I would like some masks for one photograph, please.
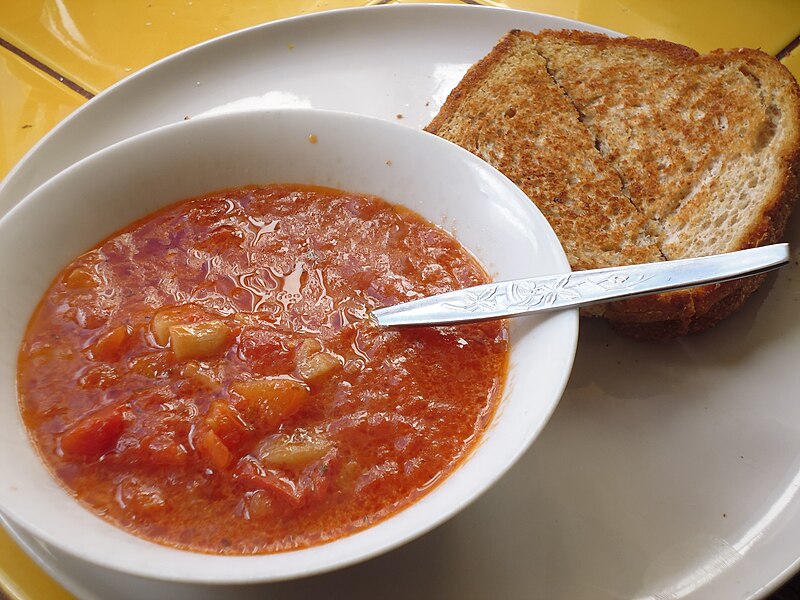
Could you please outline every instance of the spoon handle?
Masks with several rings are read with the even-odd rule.
[[[486,284],[420,299],[376,310],[371,313],[372,319],[380,326],[418,326],[463,323],[525,315],[538,312],[559,310],[643,295],[726,281],[767,272],[785,265],[789,262],[789,244],[775,244],[761,247],[705,257],[565,273]]]

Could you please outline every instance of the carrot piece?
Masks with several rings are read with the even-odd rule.
[[[214,400],[210,405],[207,413],[205,417],[205,422],[212,431],[230,448],[235,448],[242,444],[247,436],[249,428],[243,420],[238,411],[224,400]]]
[[[89,348],[90,357],[94,360],[98,361],[111,362],[118,360],[122,353],[125,344],[130,337],[131,331],[127,325],[120,325],[99,337]]]
[[[309,397],[309,390],[305,385],[297,381],[289,379],[266,378],[238,382],[232,385],[231,389],[239,398],[236,403],[237,408],[242,412],[246,421],[262,429],[269,430],[276,430],[282,422],[296,413],[305,405]]]
[[[151,378],[163,378],[171,376],[175,369],[174,359],[169,351],[160,351],[162,352],[144,354],[135,358],[130,361],[130,368],[132,372]]]
[[[224,469],[231,463],[232,455],[229,449],[214,431],[209,429],[199,435],[195,442],[195,446],[203,459],[210,464],[213,469],[220,470]]]
[[[90,270],[85,267],[75,267],[65,279],[65,286],[70,289],[84,289],[98,287],[100,283],[99,278]]]

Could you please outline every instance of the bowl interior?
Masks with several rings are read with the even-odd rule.
[[[343,566],[390,549],[430,529],[468,504],[505,472],[534,439],[554,409],[569,376],[577,338],[577,313],[573,311],[513,321],[510,369],[500,408],[475,451],[450,477],[414,505],[372,528],[327,544],[288,553],[245,557],[214,556],[180,551],[141,540],[97,518],[72,499],[51,476],[34,450],[19,415],[15,386],[17,352],[31,313],[51,281],[70,260],[122,227],[169,203],[210,191],[254,183],[309,183],[376,195],[408,207],[454,234],[480,261],[496,280],[567,271],[569,267],[556,237],[534,205],[504,176],[467,152],[432,135],[391,123],[349,114],[307,110],[280,110],[215,116],[175,124],[126,140],[84,159],[41,186],[0,220],[0,457],[0,511],[39,538],[85,560],[120,571],[167,580],[204,583],[256,582],[290,578]]]

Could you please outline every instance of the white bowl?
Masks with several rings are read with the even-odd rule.
[[[429,134],[384,121],[350,114],[308,110],[279,110],[214,116],[171,125],[128,139],[84,159],[41,186],[0,220],[0,511],[35,536],[79,558],[122,572],[165,580],[202,583],[237,583],[282,580],[321,572],[366,559],[415,538],[461,510],[500,477],[530,445],[553,412],[569,377],[577,340],[577,311],[514,320],[511,329],[511,356],[508,378],[499,409],[473,454],[434,490],[396,515],[368,529],[329,543],[293,552],[252,556],[215,556],[178,550],[142,540],[108,523],[82,507],[56,482],[42,463],[20,419],[15,388],[17,354],[30,314],[54,277],[71,260],[123,226],[167,204],[214,190],[254,183],[308,183],[377,195],[415,210],[454,234],[481,262],[496,280],[568,271],[568,264],[557,238],[533,204],[511,182],[487,164],[454,145]]]

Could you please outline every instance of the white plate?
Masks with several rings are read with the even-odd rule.
[[[75,561],[9,527],[31,555],[73,593],[84,598],[232,598],[383,597],[601,599],[622,598],[758,598],[796,569],[800,548],[800,354],[800,270],[795,253],[793,265],[771,278],[742,311],[709,333],[669,343],[645,344],[625,340],[599,323],[584,323],[572,380],[553,418],[532,448],[494,488],[456,518],[421,539],[378,559],[335,573],[299,581],[254,588],[200,588],[163,584],[114,574]],[[0,212],[7,209],[48,177],[86,154],[135,133],[222,107],[294,103],[364,113],[421,127],[428,121],[467,66],[486,53],[500,35],[510,28],[593,27],[547,16],[472,6],[397,5],[317,14],[253,28],[190,49],[134,75],[85,105],[34,148],[0,186]],[[790,242],[800,244],[797,218],[791,222]]]

